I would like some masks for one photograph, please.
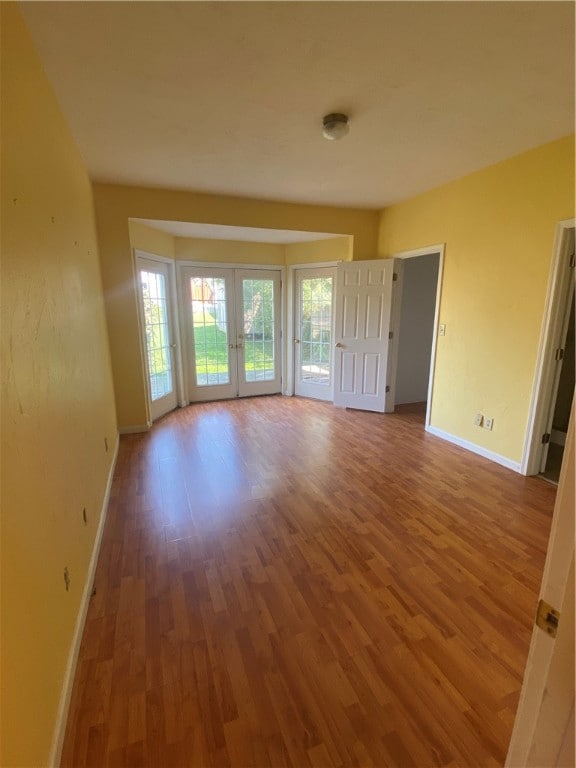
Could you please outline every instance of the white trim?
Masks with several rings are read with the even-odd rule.
[[[148,432],[152,425],[149,421],[146,425],[135,425],[124,427],[120,427],[118,431],[120,435],[136,434]]]
[[[160,262],[166,264],[173,264],[176,260],[173,258],[165,257],[154,253],[145,251],[140,249],[134,248],[133,251],[135,258],[143,258],[147,260],[155,261]]]
[[[310,269],[327,268],[336,267],[341,262],[337,261],[327,261],[325,262],[303,263],[297,263],[286,265],[290,270],[303,269]]]
[[[390,318],[390,330],[393,334],[389,347],[387,366],[387,385],[388,391],[385,396],[385,412],[389,413],[393,413],[395,409],[396,388],[398,361],[401,311],[404,275],[404,266],[403,259],[398,259],[394,258],[394,274],[397,276],[393,283],[392,292],[392,302]]]
[[[438,336],[439,318],[444,266],[445,242],[427,247],[395,253],[391,258],[396,259],[404,259],[439,254],[438,270],[433,328],[433,335],[431,349],[430,365],[425,422],[426,430],[430,426],[432,405],[433,387],[435,375],[436,355]],[[394,378],[394,386],[391,385],[391,392],[395,392],[395,387],[397,356],[390,358],[395,370],[389,372],[389,379]],[[395,327],[394,332],[397,338],[399,335],[399,327]],[[392,403],[390,408],[394,409],[394,403]],[[397,345],[398,338],[395,340]]]
[[[117,433],[114,453],[109,470],[107,482],[102,504],[100,519],[96,533],[91,557],[87,572],[84,588],[76,621],[72,642],[70,648],[61,692],[53,738],[48,761],[48,766],[59,766],[67,722],[72,691],[80,647],[94,581],[95,575],[108,508],[111,490],[117,461],[119,445],[119,437]]]
[[[468,441],[446,432],[430,425],[426,425],[426,431],[429,433],[492,461],[518,473],[521,473],[520,463],[511,460],[501,455]]]
[[[440,244],[434,245],[417,249],[409,250],[404,251],[392,254],[391,258],[399,259],[410,258],[438,253],[444,254],[445,242]]]
[[[285,266],[276,264],[271,265],[267,264],[248,264],[211,261],[196,261],[176,259],[176,263],[183,267],[197,267],[204,268],[208,267],[214,269],[243,269],[270,270],[275,270],[280,271],[284,270]]]
[[[545,304],[532,392],[528,414],[527,426],[521,463],[521,473],[525,475],[539,474],[540,466],[540,459],[542,447],[540,436],[544,434],[549,407],[550,394],[553,383],[553,370],[552,361],[554,350],[554,343],[564,319],[565,307],[560,305],[565,297],[566,287],[574,276],[562,272],[563,261],[567,256],[567,231],[576,227],[576,219],[563,220],[557,224],[554,242],[552,261]]]

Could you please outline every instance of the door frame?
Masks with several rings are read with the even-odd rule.
[[[281,393],[285,380],[285,364],[284,341],[286,337],[285,329],[286,285],[285,275],[286,271],[284,265],[272,264],[247,264],[228,262],[185,260],[177,260],[176,265],[177,303],[177,313],[179,318],[184,318],[186,314],[184,291],[184,282],[182,272],[186,267],[212,269],[259,270],[276,271],[280,273],[280,298],[281,302],[280,315],[280,347],[281,351],[280,358]],[[184,401],[183,405],[188,405],[192,402],[188,398],[189,387],[188,374],[191,361],[184,343],[180,345],[183,349],[181,358],[182,362],[182,394]]]
[[[295,281],[295,270],[301,270],[308,269],[312,270],[320,268],[336,268],[339,262],[337,261],[329,261],[300,264],[292,264],[288,266],[288,270],[286,284],[286,322],[285,326],[287,330],[286,336],[285,359],[286,363],[285,367],[286,373],[285,386],[282,393],[287,396],[294,396],[295,392],[295,352],[294,348],[296,312],[295,303],[296,298]],[[334,279],[334,283],[333,290],[335,295],[337,284],[337,274]]]
[[[174,382],[178,407],[183,407],[187,404],[184,399],[184,389],[179,308],[175,260],[133,247],[132,252],[137,295],[138,295],[137,308],[138,323],[140,331],[139,335],[143,370],[146,382],[145,387],[148,427],[152,425],[150,387],[146,347],[145,323],[142,311],[142,297],[139,279],[139,258],[167,265],[168,271],[169,312],[173,335],[172,342],[175,346],[173,350],[174,374]]]
[[[576,228],[576,219],[567,219],[559,222],[556,227],[552,260],[544,309],[539,345],[522,458],[519,472],[524,475],[537,475],[540,471],[542,448],[541,442],[551,406],[555,377],[554,358],[557,340],[565,323],[571,297],[571,281],[574,281],[574,271],[564,268],[569,255],[569,231]]]
[[[425,430],[430,426],[436,358],[444,264],[445,243],[395,253],[390,257],[396,260],[403,260],[423,256],[431,256],[439,253],[439,258],[433,326],[433,333],[430,360],[430,370],[427,395],[427,403],[425,419]],[[398,344],[400,332],[400,317],[402,293],[403,264],[399,264],[398,276],[393,293],[391,317],[391,329],[393,334],[389,351],[388,371],[389,391],[386,396],[386,407],[385,412],[394,412],[395,404],[395,394],[398,360]]]

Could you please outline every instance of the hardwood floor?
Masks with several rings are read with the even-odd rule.
[[[218,766],[327,766],[498,766],[505,760],[523,675],[551,521],[555,488],[539,479],[522,477],[425,433],[421,410],[388,415],[342,410],[321,402],[277,396],[190,406],[165,417],[149,434],[123,437],[92,599],[80,653],[62,761],[62,766]]]

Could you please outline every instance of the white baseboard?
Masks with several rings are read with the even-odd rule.
[[[151,427],[151,424],[144,425],[137,425],[125,427],[120,427],[118,431],[120,435],[134,434],[148,432]]]
[[[521,474],[521,467],[520,462],[516,462],[473,443],[453,435],[430,425],[426,427],[426,431],[433,435],[445,440],[503,466],[516,472]]]
[[[70,702],[80,647],[95,575],[104,527],[107,515],[110,494],[118,455],[119,439],[117,434],[115,449],[108,476],[98,528],[96,534],[81,601],[69,654],[61,693],[53,739],[49,757],[48,766],[55,768],[60,765],[61,755],[67,722]]]

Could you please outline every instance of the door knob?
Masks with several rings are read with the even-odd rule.
[[[340,342],[339,342],[334,345],[338,348],[342,348],[345,346]]]
[[[299,344],[300,342],[300,340],[298,339],[294,339],[294,343]]]

